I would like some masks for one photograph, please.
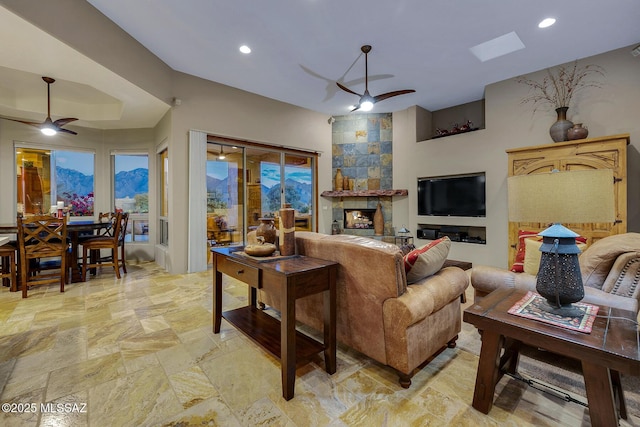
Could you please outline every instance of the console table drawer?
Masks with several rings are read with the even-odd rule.
[[[259,269],[228,258],[229,257],[217,257],[218,266],[216,270],[243,282],[254,288],[260,288],[260,283],[259,278],[260,274]]]

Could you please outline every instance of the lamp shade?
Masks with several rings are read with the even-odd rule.
[[[513,176],[508,178],[508,196],[509,220],[515,222],[566,223],[613,223],[615,219],[615,205],[613,172],[610,168],[593,170],[566,171]]]

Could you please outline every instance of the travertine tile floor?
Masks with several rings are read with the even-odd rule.
[[[337,372],[330,377],[324,370],[321,358],[297,369],[296,397],[287,403],[281,396],[279,363],[256,346],[224,321],[220,334],[212,334],[212,272],[170,276],[153,263],[129,266],[129,273],[118,281],[109,269],[85,283],[68,285],[64,294],[60,294],[56,286],[33,289],[26,300],[4,288],[0,289],[0,401],[18,412],[0,412],[1,426],[412,426],[582,426],[590,424],[587,410],[578,405],[561,401],[508,378],[500,382],[495,405],[488,416],[471,408],[477,356],[458,348],[446,350],[414,376],[412,388],[405,390],[398,386],[394,372],[346,348],[339,348]],[[246,304],[246,286],[230,280],[225,284],[224,307],[231,308]],[[465,325],[465,333],[476,333],[471,326]],[[638,418],[622,425],[640,424]]]

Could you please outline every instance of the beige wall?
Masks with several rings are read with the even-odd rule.
[[[485,94],[486,130],[415,143],[416,112],[414,108],[394,113],[394,186],[409,189],[409,197],[400,203],[394,203],[394,222],[410,224],[414,234],[418,223],[432,223],[485,226],[487,230],[487,245],[482,245],[453,242],[450,257],[470,261],[474,263],[506,267],[508,234],[506,181],[507,173],[507,158],[505,149],[551,143],[548,130],[555,119],[555,112],[540,110],[533,114],[533,105],[519,103],[526,96],[528,88],[510,79],[487,86]],[[629,133],[632,141],[628,148],[628,231],[640,231],[640,124],[637,117],[640,106],[640,60],[632,56],[628,47],[581,60],[579,64],[598,64],[606,70],[603,88],[586,91],[577,99],[567,115],[570,120],[576,116],[589,128],[589,137]],[[417,215],[416,181],[418,177],[486,171],[487,183],[487,218],[447,218],[421,217]],[[535,80],[544,75],[542,71],[529,75]]]

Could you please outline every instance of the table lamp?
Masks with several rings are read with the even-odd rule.
[[[398,231],[396,236],[395,237],[395,244],[399,246],[407,245],[413,243],[413,238],[410,233],[410,231],[406,228],[404,224],[403,224],[401,228]]]
[[[543,240],[540,250],[542,254],[536,282],[536,291],[547,300],[543,310],[562,316],[574,316],[581,315],[583,311],[571,305],[584,297],[584,289],[578,261],[579,250],[574,239],[579,235],[559,223],[613,223],[615,219],[614,181],[612,169],[568,171],[513,176],[508,178],[508,194],[509,220],[515,222],[526,222],[553,223],[550,227],[539,233]]]

